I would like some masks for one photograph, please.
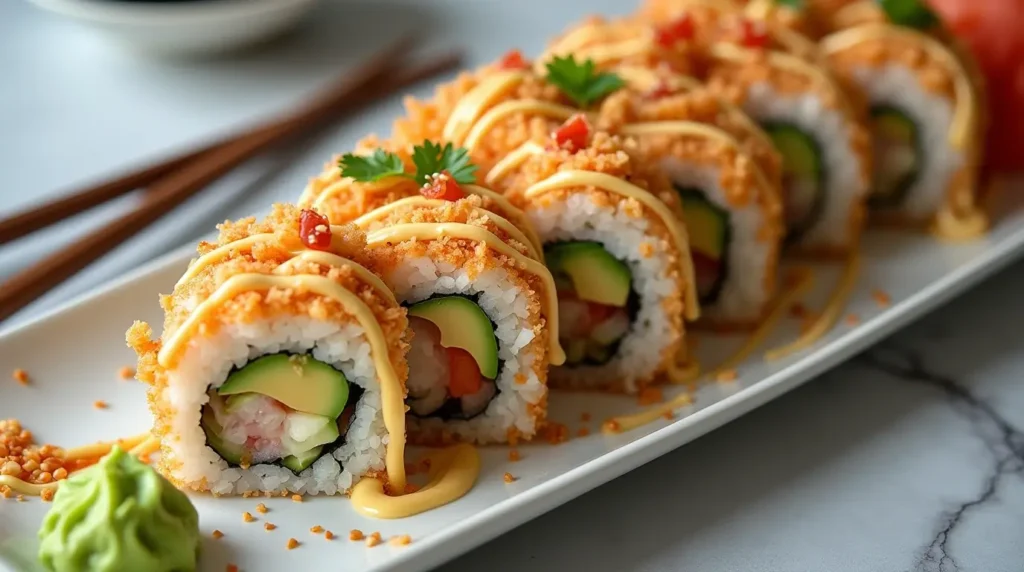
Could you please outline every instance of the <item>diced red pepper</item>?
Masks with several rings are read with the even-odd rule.
[[[311,210],[305,209],[300,212],[300,238],[303,244],[310,249],[319,250],[329,250],[332,240],[330,223],[327,217]]]
[[[521,51],[517,49],[514,49],[507,52],[502,58],[499,63],[500,68],[508,70],[514,70],[527,69],[529,66]]]
[[[740,20],[740,38],[742,46],[758,49],[762,49],[768,47],[770,37],[766,26],[764,22],[747,19]]]
[[[475,359],[469,352],[460,348],[445,348],[449,359],[449,393],[452,399],[474,394],[480,390],[483,384],[481,372]]]
[[[443,172],[432,177],[420,190],[421,195],[430,199],[438,199],[450,201],[456,201],[465,197],[465,194],[455,179],[448,172]]]
[[[674,94],[675,90],[665,81],[660,81],[654,88],[647,92],[646,97],[649,99],[655,100]]]
[[[689,14],[685,14],[666,25],[655,30],[656,41],[665,48],[671,48],[678,42],[692,39],[696,33],[695,24],[692,18]]]
[[[616,307],[599,303],[587,302],[588,312],[589,326],[593,328],[606,321],[620,309]]]
[[[569,119],[560,127],[554,132],[554,139],[560,148],[565,149],[571,152],[575,152],[586,147],[591,128],[586,118],[583,114],[576,114]]]

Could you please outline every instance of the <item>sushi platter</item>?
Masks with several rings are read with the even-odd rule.
[[[823,373],[1024,254],[1024,210],[1013,204],[1024,183],[1010,175],[983,169],[987,106],[979,63],[924,4],[849,0],[813,12],[763,1],[648,0],[631,19],[594,19],[569,27],[532,62],[513,49],[499,60],[444,83],[427,100],[408,99],[388,138],[368,137],[330,159],[292,203],[273,204],[264,215],[221,223],[216,234],[12,331],[0,332],[0,362],[14,370],[0,397],[0,569],[53,571],[355,569],[368,571],[427,570],[748,412]]]

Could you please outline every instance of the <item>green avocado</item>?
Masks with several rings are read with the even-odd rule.
[[[568,278],[576,295],[582,300],[608,306],[625,307],[631,290],[632,275],[628,266],[611,255],[600,243],[587,241],[570,241],[555,243],[545,249],[545,258],[549,267],[558,280],[564,283],[564,277]]]
[[[729,239],[729,228],[728,213],[723,209],[711,203],[702,192],[685,190],[680,192],[683,205],[684,221],[689,237],[691,249],[697,251],[715,261],[721,260],[725,255]]]
[[[245,451],[243,446],[226,441],[221,438],[221,434],[223,429],[216,419],[212,409],[208,404],[202,408],[201,419],[201,425],[207,437],[207,444],[212,448],[226,461],[230,464],[237,466],[241,464]]]
[[[788,238],[791,242],[815,223],[822,209],[825,199],[823,178],[824,170],[820,147],[814,138],[798,128],[788,124],[775,124],[765,126],[765,130],[770,136],[783,159],[784,193]]]
[[[296,473],[303,471],[314,463],[321,455],[324,446],[318,446],[295,455],[284,457],[281,461],[282,465]]]
[[[440,342],[443,347],[463,349],[473,356],[484,378],[496,379],[498,374],[498,346],[491,320],[475,302],[465,297],[452,295],[433,298],[410,305],[409,315],[431,321],[440,331]]]
[[[921,167],[920,135],[916,124],[900,110],[889,106],[872,107],[872,133],[875,150],[874,181],[869,203],[872,207],[895,207],[902,203],[906,195],[919,176]]]
[[[292,355],[283,353],[260,357],[230,374],[224,384],[217,389],[218,395],[227,396],[248,393],[256,393],[272,398],[297,411],[337,419],[345,408],[349,393],[348,383],[343,373],[325,363],[304,355]]]

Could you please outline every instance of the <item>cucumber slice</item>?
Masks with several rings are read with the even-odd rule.
[[[824,171],[821,148],[815,139],[797,127],[789,124],[769,124],[764,127],[783,158],[783,187],[787,233],[787,242],[794,242],[817,222],[825,203],[824,180]]]
[[[712,203],[701,190],[676,185],[676,190],[682,200],[684,221],[690,240],[690,244],[697,281],[699,299],[702,304],[713,304],[717,299],[728,275],[729,265],[728,254],[731,241],[731,217],[730,212]]]
[[[920,134],[916,124],[903,111],[891,106],[877,106],[872,108],[872,133],[874,145],[874,176],[872,194],[869,199],[870,206],[877,208],[895,208],[902,204],[911,188],[920,176],[923,158],[920,142]]]

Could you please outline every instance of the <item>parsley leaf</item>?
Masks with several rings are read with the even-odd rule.
[[[795,10],[803,10],[805,6],[805,0],[774,0],[777,4],[788,7]]]
[[[565,57],[555,57],[546,64],[547,73],[546,80],[557,87],[580,107],[587,107],[603,97],[620,89],[625,86],[625,82],[617,75],[605,72],[597,73],[593,60],[588,59],[579,64],[572,54]]]
[[[344,154],[338,162],[342,177],[350,177],[359,182],[375,182],[388,177],[399,176],[406,176],[405,169],[402,159],[396,154],[377,149],[370,156],[363,156],[352,154]]]
[[[452,144],[448,143],[443,147],[430,141],[425,141],[422,145],[413,147],[412,160],[416,167],[414,179],[418,184],[422,185],[426,183],[432,175],[446,171],[458,184],[470,184],[475,182],[475,173],[478,167],[472,164],[467,150],[463,148],[454,148]]]
[[[879,5],[891,22],[897,25],[922,30],[929,30],[940,23],[938,16],[921,0],[876,0]]]

